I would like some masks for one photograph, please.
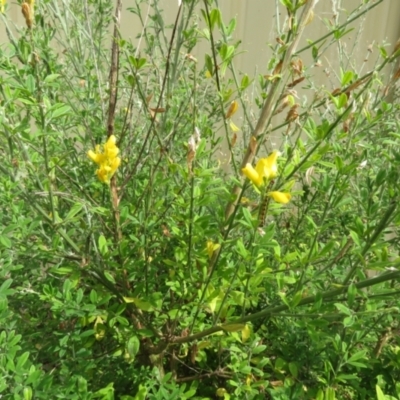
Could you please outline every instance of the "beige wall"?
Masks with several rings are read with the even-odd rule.
[[[253,75],[256,70],[263,73],[271,53],[266,44],[270,42],[274,43],[276,35],[275,6],[280,1],[270,0],[220,0],[219,3],[225,23],[233,17],[237,17],[237,27],[234,38],[242,41],[241,49],[246,51],[236,59],[236,68],[240,71]],[[362,29],[352,53],[351,61],[358,69],[367,55],[367,46],[385,41],[394,44],[400,35],[400,26],[398,22],[400,15],[400,0],[384,0],[366,17],[352,25],[355,29],[347,39],[349,50],[355,37],[361,22]],[[313,22],[306,29],[305,38],[315,39],[326,33],[327,29],[322,21],[323,19],[332,20],[334,16],[334,11],[338,9],[345,13],[352,11],[359,5],[360,0],[320,0],[316,7],[316,15]],[[130,38],[135,45],[137,41],[136,36],[141,30],[141,26],[137,16],[125,10],[122,16],[122,33],[125,38]],[[165,16],[166,26],[174,21],[178,5],[178,0],[159,0],[159,8],[165,10]],[[19,6],[13,2],[8,1],[8,15],[17,26],[23,27],[25,23]],[[197,53],[202,61],[201,55],[208,50],[207,42],[204,42],[197,47]],[[0,22],[0,44],[8,40],[4,28]],[[133,5],[134,0],[124,0],[122,5],[125,9]],[[323,68],[329,68],[329,64],[324,56],[322,58]],[[280,15],[280,24],[284,19],[285,15]],[[146,13],[147,7],[143,5],[143,12]],[[329,59],[332,54],[326,53]],[[376,2],[371,0],[370,4]]]
[[[242,41],[241,49],[246,52],[236,58],[235,67],[240,71],[253,75],[255,71],[263,72],[268,62],[271,52],[267,46],[269,42],[275,43],[277,25],[275,19],[276,11],[275,4],[280,1],[268,0],[220,0],[219,5],[226,24],[232,17],[237,17],[237,26],[234,38]],[[400,16],[400,0],[384,0],[366,16],[349,26],[356,29],[346,37],[344,43],[351,55],[349,62],[357,69],[361,67],[365,58],[368,54],[368,46],[384,42],[395,43],[400,35],[400,26],[397,21]],[[316,39],[328,32],[323,20],[333,20],[335,11],[339,9],[341,13],[348,14],[359,6],[361,0],[320,0],[316,7],[315,20],[307,27],[304,38],[299,48],[303,47],[306,43],[305,39]],[[140,31],[137,16],[127,12],[123,14],[122,29],[123,36],[132,39],[133,43],[137,41],[135,37]],[[178,6],[177,0],[161,0],[159,8],[165,10],[165,16],[166,24],[173,24]],[[204,52],[209,51],[207,43],[203,42],[197,47],[197,54],[202,62]],[[333,49],[321,58],[323,68],[330,68],[326,58],[332,59]],[[285,17],[284,13],[280,18],[281,28]],[[372,64],[376,57],[369,55]],[[148,8],[143,6],[144,14]],[[377,56],[378,51],[374,47],[374,51]],[[339,20],[344,21],[344,15]],[[310,50],[304,56],[310,55]],[[361,32],[357,34],[361,25]],[[357,43],[353,48],[355,39]],[[200,26],[204,25],[201,20]],[[364,68],[369,68],[367,64]]]

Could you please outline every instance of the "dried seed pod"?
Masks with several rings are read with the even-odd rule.
[[[279,108],[278,108],[274,111],[274,115],[278,114],[284,110],[290,103],[289,98],[288,96],[285,96],[280,105]]]
[[[285,42],[279,37],[276,38],[277,43],[281,45],[282,46],[286,45],[285,44]]]
[[[296,120],[299,116],[297,109],[300,106],[297,104],[295,104],[289,111],[286,118],[286,122],[292,122]]]
[[[252,136],[250,140],[250,149],[252,154],[255,155],[257,146],[257,140],[255,136]]]
[[[235,133],[233,133],[231,140],[231,147],[234,147],[236,143],[237,139],[237,134]]]
[[[297,84],[302,82],[305,78],[304,76],[302,77],[301,77],[288,84],[287,85],[288,88],[292,88],[297,85]]]
[[[301,76],[303,72],[303,63],[301,59],[299,58],[292,60],[291,63],[292,70],[294,75],[298,75]]]
[[[26,2],[24,2],[21,6],[21,10],[23,15],[25,19],[26,24],[29,29],[31,29],[33,24],[33,14],[31,6]]]
[[[232,116],[237,112],[238,108],[238,102],[234,101],[232,101],[225,116],[226,119],[230,118]]]
[[[275,67],[273,71],[273,75],[276,75],[280,73],[283,65],[283,61],[281,59]]]
[[[188,53],[185,57],[186,59],[195,63],[199,62],[198,61],[192,54]]]

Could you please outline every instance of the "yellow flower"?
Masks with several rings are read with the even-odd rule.
[[[234,133],[241,131],[240,130],[240,128],[235,125],[231,120],[229,124],[231,129]]]
[[[272,191],[274,192],[269,192],[268,195],[273,198],[276,202],[283,204],[287,204],[290,200],[291,198],[291,194],[277,191]]]
[[[245,168],[242,169],[243,174],[254,184],[257,186],[261,186],[263,182],[262,178],[258,173],[253,167],[250,163],[247,163],[245,167]]]
[[[0,12],[3,13],[4,13],[5,8],[6,0],[0,0]]]
[[[103,146],[98,145],[95,147],[95,151],[89,150],[87,154],[89,158],[97,164],[99,168],[96,172],[98,177],[100,181],[104,183],[109,184],[110,180],[118,168],[121,162],[121,158],[117,157],[119,150],[116,144],[116,137],[112,134],[107,141]]]
[[[212,240],[208,240],[206,244],[206,248],[209,259],[211,259],[213,255],[215,250],[217,250],[220,246],[220,244],[216,243],[215,244]]]
[[[277,163],[277,159],[279,155],[279,151],[275,151],[266,158],[261,158],[257,163],[254,169],[250,163],[246,164],[245,168],[242,169],[243,174],[252,181],[252,183],[259,187],[264,183],[264,178],[267,180],[273,179],[277,176],[278,170]]]

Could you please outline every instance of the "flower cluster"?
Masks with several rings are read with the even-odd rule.
[[[255,169],[249,162],[242,170],[243,174],[256,186],[259,187],[263,186],[266,182],[271,180],[275,178],[278,174],[277,159],[279,155],[279,151],[275,151],[266,158],[261,158],[257,163]],[[285,204],[289,202],[291,198],[291,194],[277,191],[273,191],[266,194],[273,198],[276,202],[280,203]]]
[[[110,183],[110,180],[118,168],[122,160],[118,156],[119,150],[116,144],[116,137],[112,134],[103,146],[97,145],[94,151],[90,150],[87,154],[89,158],[97,164],[99,168],[96,172],[98,177],[101,182],[108,184]]]

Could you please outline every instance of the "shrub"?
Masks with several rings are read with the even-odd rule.
[[[144,26],[137,47],[119,34],[121,0],[114,11],[112,1],[24,1],[21,6],[27,26],[13,31],[5,13],[2,17],[10,42],[1,49],[1,162],[0,307],[0,392],[4,398],[135,399],[283,399],[386,398],[399,396],[398,292],[399,288],[399,178],[397,72],[398,45],[392,53],[383,45],[373,71],[363,73],[346,64],[343,47],[339,46],[339,69],[335,86],[321,86],[312,73],[326,48],[343,40],[348,25],[381,2],[362,1],[343,23],[330,26],[327,35],[299,49],[299,42],[312,18],[315,1],[280,1],[287,16],[277,43],[271,45],[269,69],[252,79],[235,71],[235,59],[243,48],[232,39],[237,20],[225,21],[216,2],[181,1],[173,27],[166,26],[158,2],[151,2],[147,18],[139,0],[128,9]],[[199,42],[209,44],[204,63],[193,55]],[[229,162],[222,167],[219,150],[227,148]],[[282,137],[282,145],[272,146],[269,139],[273,133]],[[295,95],[299,86],[307,93],[302,99]],[[313,65],[302,60],[311,52]]]

